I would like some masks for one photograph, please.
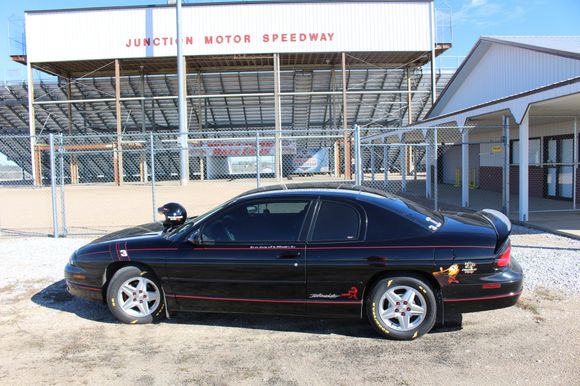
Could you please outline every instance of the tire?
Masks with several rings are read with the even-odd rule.
[[[429,284],[414,276],[395,276],[383,278],[376,283],[370,292],[366,302],[366,306],[368,319],[372,326],[384,337],[397,340],[413,340],[429,332],[435,324],[437,311],[437,304],[433,290]]]
[[[112,314],[121,322],[129,324],[145,324],[157,322],[165,317],[165,303],[161,285],[155,276],[150,272],[142,269],[136,266],[128,266],[118,270],[111,279],[107,291],[107,304]]]

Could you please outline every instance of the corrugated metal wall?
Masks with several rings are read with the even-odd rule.
[[[430,51],[430,29],[429,2],[405,2],[345,3],[287,3],[186,6],[183,10],[183,19],[184,54],[188,56],[197,55],[215,55],[308,52],[361,52]],[[176,55],[175,34],[175,11],[173,7],[137,7],[114,9],[34,12],[26,14],[26,37],[28,58],[33,62],[126,58],[163,57]],[[142,39],[149,39],[147,44]]]
[[[572,59],[531,50],[500,44],[492,44],[488,50],[460,86],[448,102],[438,114],[443,114],[459,110],[479,104],[551,84],[574,77],[580,76],[580,60]]]

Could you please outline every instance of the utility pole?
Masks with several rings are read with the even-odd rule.
[[[180,146],[180,177],[181,185],[187,185],[189,178],[189,164],[188,141],[187,106],[186,95],[186,91],[185,87],[186,83],[186,78],[183,53],[182,48],[182,27],[181,23],[182,11],[182,0],[176,0],[177,52],[178,91],[178,104],[179,126],[179,137],[178,142]]]

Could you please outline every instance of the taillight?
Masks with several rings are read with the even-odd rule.
[[[507,248],[506,249],[501,255],[497,261],[497,263],[496,263],[498,267],[504,267],[509,265],[510,264],[510,260],[511,244],[508,244]]]

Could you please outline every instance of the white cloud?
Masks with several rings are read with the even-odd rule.
[[[511,1],[509,2],[493,0],[469,0],[462,5],[459,9],[453,12],[453,24],[458,26],[461,25],[471,25],[482,28],[502,24],[511,20],[524,17],[526,13],[526,8],[518,4],[519,1]]]

